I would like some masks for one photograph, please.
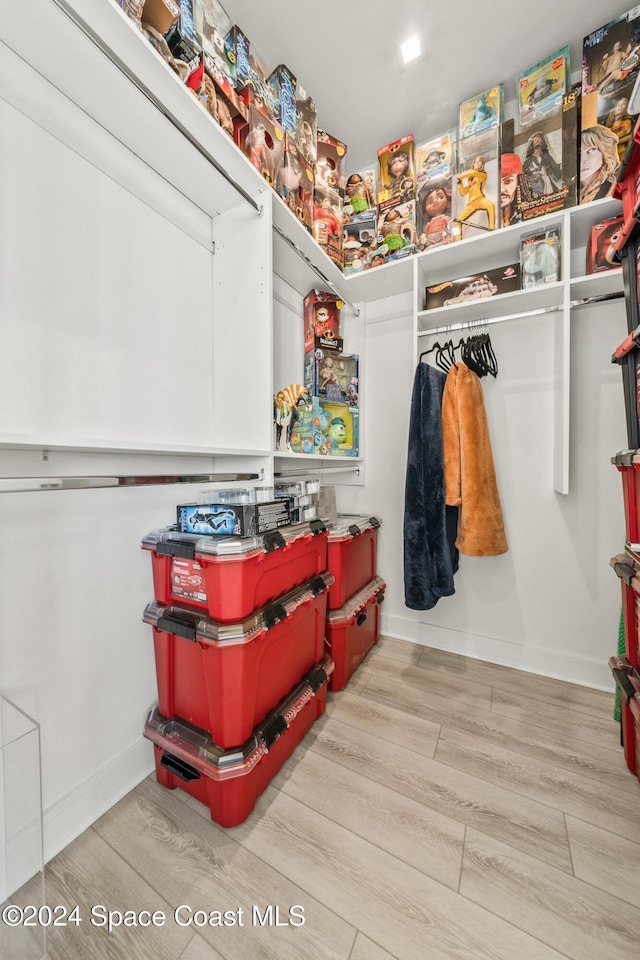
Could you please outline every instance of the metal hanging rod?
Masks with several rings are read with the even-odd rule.
[[[137,78],[131,69],[79,15],[66,4],[65,0],[50,0],[54,5],[104,54],[125,74],[130,81],[166,118],[216,170],[226,181],[260,216],[264,209],[225,169],[216,159],[193,135],[184,125],[150,89]]]
[[[0,478],[0,493],[11,493],[40,491],[135,487],[175,484],[198,483],[214,483],[256,480],[261,478],[258,473],[217,473],[213,474],[126,476],[42,477]]]
[[[285,477],[314,476],[325,469],[322,464],[315,469],[309,469],[294,471],[278,471],[274,472],[274,477],[278,478]],[[355,473],[358,477],[360,474],[360,466],[346,467],[330,467],[327,474],[340,473]]]
[[[282,228],[273,222],[273,228],[294,251],[320,279],[324,283],[350,308],[354,315],[359,316],[360,311],[349,301],[321,271],[306,255],[296,243],[292,241]]]

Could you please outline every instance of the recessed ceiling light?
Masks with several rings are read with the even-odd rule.
[[[412,36],[400,44],[401,57],[404,65],[407,66],[415,60],[421,57],[422,52],[421,47],[420,38],[417,34]]]

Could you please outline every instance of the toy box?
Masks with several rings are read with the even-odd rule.
[[[430,179],[425,181],[419,190],[416,203],[417,213],[417,237],[416,241],[417,249],[422,251],[443,243],[450,243],[454,239],[452,228],[452,177],[444,179]]]
[[[180,532],[200,535],[254,537],[290,524],[288,502],[281,500],[275,500],[265,503],[236,504],[226,503],[194,504],[177,505],[177,527]]]
[[[619,266],[619,260],[617,256],[616,245],[621,230],[624,224],[624,218],[620,216],[592,225],[587,248],[586,273],[590,274],[613,269]]]
[[[415,253],[416,241],[415,201],[410,201],[387,207],[385,210],[380,210],[378,221],[376,237],[369,250],[367,261],[367,268],[402,259]]]
[[[244,141],[243,149],[252,164],[261,174],[270,185],[275,186],[276,173],[282,162],[284,147],[284,135],[282,129],[256,108],[252,100],[248,114],[248,132]]]
[[[456,149],[456,175],[452,184],[453,221],[449,226],[455,239],[465,238],[469,235],[476,235],[475,230],[494,230],[498,223],[499,198],[500,190],[499,151],[500,135],[499,127],[494,124],[477,134],[472,135],[458,142]]]
[[[415,200],[416,194],[415,146],[413,135],[408,135],[383,147],[378,150],[378,204],[381,212],[389,205]]]
[[[501,83],[460,104],[459,113],[459,139],[457,147],[459,167],[464,169],[479,155],[486,155],[493,152],[503,117],[503,88]]]
[[[570,59],[569,47],[565,46],[520,75],[517,80],[517,97],[520,120],[520,128],[524,131],[539,122],[561,114],[563,96],[568,90],[570,71],[569,67]]]
[[[140,27],[142,16],[143,8],[145,5],[145,0],[116,0],[117,4],[129,18],[133,20]]]
[[[345,404],[326,401],[313,397],[311,409],[304,410],[293,428],[291,438],[291,450],[299,453],[347,457],[358,457],[359,431],[359,409]]]
[[[285,132],[283,157],[276,176],[276,190],[292,211],[311,233],[312,227],[312,216],[314,181],[313,172],[302,155],[291,132]]]
[[[358,377],[359,357],[355,354],[346,354],[335,351],[318,348],[305,354],[305,384],[312,396],[331,401],[346,403],[350,406],[358,406]]]
[[[422,143],[416,146],[416,175],[418,192],[427,181],[434,180],[439,181],[451,178],[454,170],[454,159],[456,131],[450,130],[443,134]]]
[[[520,242],[520,259],[522,287],[527,288],[553,282],[560,281],[560,227],[552,227],[545,231],[523,237]]]
[[[276,118],[283,129],[295,136],[297,128],[296,101],[296,78],[285,64],[276,67],[268,77],[267,81],[273,92],[278,108]]]
[[[181,4],[172,0],[144,0],[144,2],[136,2],[132,5],[138,8],[143,8],[141,18],[144,25],[148,25],[164,36],[173,24],[181,14]],[[129,6],[131,6],[131,0],[129,0]],[[190,39],[196,39],[195,36]]]
[[[317,114],[314,101],[309,97],[304,89],[298,83],[296,94],[296,141],[305,159],[314,171],[317,158]]]
[[[207,58],[214,62],[209,64],[208,71],[217,73],[221,78],[221,86],[225,83],[235,89],[235,60],[231,61],[225,39],[232,29],[232,22],[220,3],[216,0],[190,0],[192,8],[192,19],[194,32]]]
[[[375,577],[353,596],[340,609],[328,612],[326,628],[326,649],[333,659],[335,666],[330,685],[333,691],[343,690],[351,676],[379,638],[380,606],[384,600],[386,585],[381,578]]]
[[[342,247],[343,225],[342,198],[339,191],[328,187],[321,179],[316,176],[314,188],[314,195],[312,213],[312,234],[317,243],[338,266],[342,266]]]
[[[377,233],[377,213],[373,213],[369,219],[352,220],[343,226],[343,241],[342,245],[343,257],[343,271],[346,275],[358,273],[367,268],[367,263],[372,244],[374,244]]]
[[[448,281],[426,288],[425,297],[425,309],[432,309],[484,299],[504,293],[516,292],[520,287],[520,266],[518,262],[509,265],[459,279]]]
[[[246,136],[247,128],[247,107],[239,97],[228,75],[224,72],[220,58],[214,58],[205,52],[204,59],[204,67],[206,73],[213,83],[216,97],[215,116],[221,127],[240,145],[242,133]]]
[[[250,43],[248,39],[241,29],[234,23],[226,34],[224,43],[225,49],[225,58],[229,66],[232,79],[239,91],[246,84],[250,73],[250,63],[249,59]]]
[[[377,216],[377,208],[375,174],[371,168],[350,174],[346,181],[343,211],[346,217],[352,222],[367,220]]]
[[[165,39],[174,58],[185,62],[189,68],[189,73],[193,73],[200,65],[202,61],[202,52],[197,42],[189,38],[190,31],[183,24],[183,17],[179,18],[171,26],[165,35]]]
[[[307,294],[304,299],[304,328],[305,332],[304,345],[305,352],[315,349],[315,337],[323,338],[325,343],[329,341],[337,343],[340,336],[340,311],[344,305],[343,301],[333,294],[318,291],[314,289]]]
[[[324,131],[317,130],[316,186],[323,184],[332,190],[338,191],[343,198],[346,185],[344,166],[347,149],[346,145]]]

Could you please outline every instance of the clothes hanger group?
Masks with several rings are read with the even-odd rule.
[[[437,341],[428,349],[420,353],[420,363],[426,355],[436,352],[434,364],[446,374],[453,366],[457,367],[455,352],[460,351],[459,359],[480,378],[489,374],[496,379],[498,372],[498,362],[491,341],[490,334],[486,331],[471,335],[466,338],[461,338],[457,344],[450,339],[442,344]]]

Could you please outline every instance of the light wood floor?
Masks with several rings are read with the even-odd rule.
[[[374,960],[637,960],[640,956],[640,784],[626,769],[612,713],[613,698],[607,694],[383,638],[344,691],[331,696],[327,710],[259,801],[253,815],[240,827],[225,831],[211,822],[208,810],[181,791],[166,791],[149,777],[56,858],[47,868],[48,903],[80,904],[85,917],[96,902],[115,910],[163,910],[169,919],[163,928],[122,928],[110,934],[89,925],[53,931],[48,948],[53,960]],[[182,903],[203,911],[244,909],[244,926],[181,928],[173,922],[173,910]],[[249,924],[252,905],[304,906],[305,926],[262,927]],[[0,926],[0,956],[5,960],[24,960],[17,939]]]

